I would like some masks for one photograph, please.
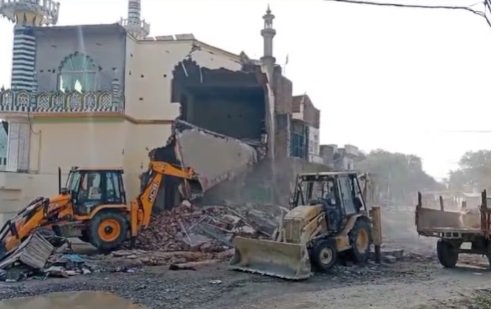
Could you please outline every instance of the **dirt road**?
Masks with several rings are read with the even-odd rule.
[[[108,291],[136,303],[142,304],[149,308],[280,308],[292,309],[313,308],[437,308],[437,305],[461,299],[461,293],[467,294],[478,289],[490,289],[490,270],[486,269],[485,259],[474,258],[468,261],[469,265],[450,270],[443,269],[433,258],[414,257],[405,259],[394,264],[370,265],[364,267],[354,266],[350,267],[338,266],[330,274],[318,275],[304,282],[291,282],[263,276],[231,271],[223,264],[195,271],[170,271],[160,267],[146,268],[135,273],[104,273],[61,279],[53,279],[46,281],[32,281],[10,284],[0,284],[0,299],[46,294],[51,292],[84,291]],[[14,307],[6,307],[8,303],[0,304],[0,309]],[[83,305],[84,301],[79,299],[76,305]]]
[[[242,307],[243,308],[273,308],[294,309],[311,308],[315,309],[322,308],[368,308],[372,307],[384,309],[407,308],[448,308],[460,308],[455,305],[465,301],[465,295],[469,295],[473,298],[479,290],[489,289],[489,301],[490,299],[490,273],[484,270],[467,267],[463,267],[455,270],[436,270],[429,280],[415,280],[411,278],[403,280],[391,280],[387,282],[376,282],[376,284],[356,285],[350,287],[334,288],[320,291],[291,294],[279,297],[261,301],[254,305]]]
[[[419,309],[432,308],[490,308],[490,273],[486,257],[462,255],[457,269],[442,269],[435,256],[435,239],[419,238],[416,234],[413,219],[413,209],[409,207],[397,208],[386,210],[383,220],[383,231],[385,235],[385,247],[404,248],[408,255],[395,263],[378,265],[371,263],[365,267],[353,266],[337,266],[328,274],[320,274],[301,282],[290,282],[274,278],[227,270],[226,263],[194,271],[171,271],[164,267],[148,267],[129,273],[96,273],[64,279],[34,280],[17,283],[0,283],[0,300],[26,296],[47,295],[37,302],[29,302],[27,308],[35,307],[41,309],[67,308],[67,305],[57,307],[49,293],[56,292],[70,292],[69,297],[78,308],[112,308],[105,304],[116,302],[99,293],[89,296],[74,291],[89,291],[108,292],[134,303],[142,304],[148,308],[240,308],[244,309],[263,308],[304,309],[309,308],[410,308]],[[18,303],[0,302],[0,309],[21,308]],[[101,305],[94,305],[94,299],[101,299]],[[467,306],[474,303],[478,306]]]

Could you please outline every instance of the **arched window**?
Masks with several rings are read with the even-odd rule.
[[[61,64],[59,76],[59,90],[66,92],[76,91],[81,92],[88,92],[96,90],[97,67],[92,59],[85,55],[79,53],[75,53],[67,58]]]

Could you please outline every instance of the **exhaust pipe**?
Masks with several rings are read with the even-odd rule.
[[[62,168],[58,167],[58,194],[61,194],[62,193],[61,176],[61,169]]]

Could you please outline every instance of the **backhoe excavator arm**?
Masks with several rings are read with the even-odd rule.
[[[0,230],[0,260],[17,249],[20,244],[38,228],[50,224],[53,219],[58,217],[58,216],[66,207],[66,203],[60,199],[55,204],[47,198],[42,198],[40,197],[33,201],[19,212],[16,216],[6,222]]]
[[[151,176],[148,180],[139,196],[135,200],[131,201],[131,209],[130,207],[131,215],[131,235],[134,239],[138,234],[142,228],[147,228],[150,222],[153,208],[159,190],[162,182],[165,176],[172,176],[184,179],[185,180],[197,180],[197,176],[193,169],[177,167],[167,162],[151,161],[149,165],[149,171],[151,172]]]

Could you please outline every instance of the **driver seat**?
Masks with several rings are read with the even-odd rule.
[[[328,231],[332,233],[336,233],[340,231],[340,227],[342,222],[342,215],[340,207],[336,205],[332,205],[325,199],[319,198],[321,199],[315,199],[310,201],[308,205],[316,205],[321,204],[323,205],[323,209],[325,213]]]

